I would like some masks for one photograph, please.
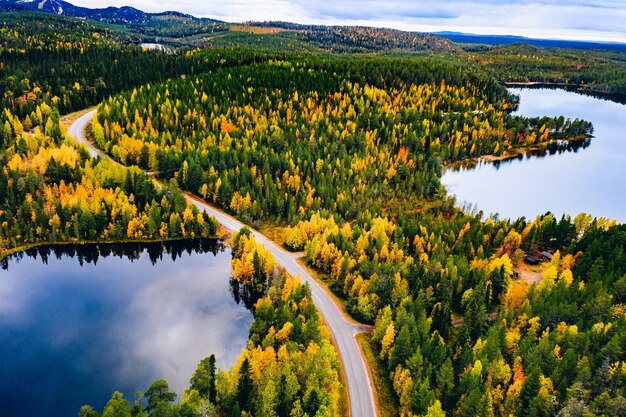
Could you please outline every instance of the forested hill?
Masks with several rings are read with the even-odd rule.
[[[435,33],[447,38],[458,44],[483,45],[487,45],[500,46],[521,43],[529,44],[536,47],[549,48],[586,49],[602,49],[614,51],[626,51],[626,43],[590,41],[564,40],[560,39],[544,39],[530,38],[519,36],[493,35],[485,35],[443,31]]]
[[[433,34],[418,32],[410,32],[392,29],[357,26],[339,26],[303,25],[286,22],[253,22],[249,26],[277,28],[297,32],[300,38],[321,48],[337,52],[400,51],[436,51],[441,52],[460,51],[458,47],[447,38]]]
[[[124,27],[37,13],[8,13],[0,24],[0,77],[1,105],[22,117],[31,114],[40,103],[57,106],[61,114],[83,109],[96,104],[110,94],[129,89],[147,82],[212,70],[221,64],[229,64],[234,55],[222,56],[221,50],[200,56],[181,54],[166,54],[155,51],[149,51],[133,45],[125,45],[136,36]],[[235,61],[245,64],[250,59],[260,59],[261,55],[240,50]]]
[[[86,30],[100,24],[94,32],[118,43],[157,43],[166,45],[175,51],[199,48],[222,49],[244,49],[277,53],[296,53],[317,54],[322,53],[403,55],[434,55],[462,66],[470,66],[473,71],[496,77],[500,82],[533,83],[551,83],[589,92],[608,94],[615,98],[626,97],[626,54],[617,50],[597,49],[573,49],[537,47],[521,43],[495,47],[482,44],[457,44],[444,37],[433,34],[367,27],[303,25],[284,22],[253,22],[245,24],[231,24],[208,19],[202,19],[176,12],[149,14],[133,8],[88,9],[75,7],[61,1],[46,1],[41,10],[31,2],[18,2],[14,0],[0,0],[0,11],[14,11],[2,14],[2,27],[15,27],[18,21],[23,28],[29,28],[34,36],[42,32],[60,31],[71,37],[78,31],[84,36],[92,37]],[[92,21],[65,18],[57,14],[62,9],[63,15],[76,15]]]
[[[188,36],[199,33],[208,33],[225,29],[220,21],[206,18],[200,18],[174,11],[169,11],[158,13],[148,13],[133,7],[112,7],[91,9],[86,7],[79,7],[62,0],[31,1],[15,0],[0,0],[0,12],[37,12],[53,14],[60,16],[77,18],[118,25],[132,29],[144,35],[178,38],[184,36]]]
[[[238,46],[241,41],[244,45],[251,39],[242,39],[241,26],[228,24],[214,19],[200,18],[174,11],[158,13],[148,13],[132,7],[93,9],[75,6],[62,0],[33,1],[11,0],[0,0],[0,12],[39,12],[84,19],[118,25],[132,30],[145,40],[158,40],[188,46],[213,45],[213,38],[218,37],[217,46]],[[426,52],[432,51],[441,52],[457,51],[460,49],[446,38],[433,34],[376,28],[343,26],[309,26],[283,22],[271,22],[267,23],[252,23],[250,27],[256,27],[255,34],[260,35],[272,34],[272,41],[287,39],[292,42],[286,44],[286,48],[302,50],[308,45],[335,52],[374,52],[387,51]],[[275,32],[270,29],[280,29]]]
[[[76,6],[68,2],[61,0],[0,0],[0,11],[37,11],[69,17],[81,18],[115,24],[128,25],[140,25],[149,23],[151,19],[166,17],[174,17],[197,21],[202,21],[206,23],[222,23],[216,20],[204,18],[197,18],[193,16],[173,11],[158,13],[148,13],[130,6],[120,7],[92,8]]]

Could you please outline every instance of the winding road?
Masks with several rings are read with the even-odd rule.
[[[350,403],[351,417],[376,417],[376,410],[372,385],[368,374],[367,367],[355,338],[357,334],[365,330],[363,326],[354,323],[343,314],[341,309],[326,291],[296,260],[302,255],[287,252],[274,242],[259,232],[250,228],[258,242],[264,245],[274,256],[278,264],[284,267],[286,271],[294,276],[299,275],[303,281],[310,285],[313,300],[324,319],[330,329],[342,361],[347,382]],[[80,144],[84,144],[92,157],[107,157],[104,153],[90,143],[85,136],[86,127],[97,110],[92,110],[77,119],[69,128],[68,133]],[[246,226],[231,216],[199,199],[191,195],[187,195],[187,199],[198,207],[199,211],[204,211],[215,217],[218,222],[231,232],[235,232]]]

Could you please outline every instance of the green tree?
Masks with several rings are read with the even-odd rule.
[[[251,369],[249,359],[245,358],[240,368],[239,373],[239,377],[237,385],[237,401],[241,410],[252,411],[253,401],[253,383],[251,375]]]
[[[443,405],[447,407],[452,405],[450,403],[455,384],[454,375],[454,370],[451,359],[447,358],[436,374],[436,388],[438,392]]]
[[[160,403],[168,403],[173,402],[176,398],[176,394],[169,391],[169,387],[168,383],[164,380],[161,379],[154,382],[144,394],[144,396],[148,403],[145,409],[152,415]]]
[[[216,359],[214,354],[211,354],[209,358],[208,364],[209,382],[209,401],[214,404],[217,402],[216,374]]]
[[[79,414],[78,412],[79,417],[100,417],[100,414],[94,410],[93,409],[90,405],[85,405],[80,408]]]
[[[216,373],[216,364],[215,355],[212,354],[208,357],[201,360],[190,380],[190,390],[196,390],[204,398],[208,398],[214,405],[216,401],[216,387],[215,383]]]
[[[105,407],[103,412],[102,417],[131,417],[131,408],[128,402],[124,399],[122,394],[117,391],[113,393],[112,397],[109,401]]]
[[[259,410],[257,414],[260,417],[278,417],[276,410],[278,403],[277,394],[274,382],[270,379],[265,385],[262,392],[260,396],[260,403],[258,407]]]
[[[525,380],[520,393],[519,405],[515,414],[519,417],[528,417],[537,415],[537,409],[535,401],[540,388],[540,369],[535,366],[530,372]]]

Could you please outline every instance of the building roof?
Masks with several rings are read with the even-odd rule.
[[[540,261],[534,257],[532,256],[527,254],[524,258],[525,262],[526,262],[530,264],[538,264]]]

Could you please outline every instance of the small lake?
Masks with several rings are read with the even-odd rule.
[[[576,215],[583,212],[599,217],[613,218],[626,223],[626,105],[568,91],[555,89],[510,89],[522,99],[517,113],[529,117],[562,115],[566,118],[581,118],[592,122],[594,126],[594,138],[567,146],[551,146],[545,156],[525,155],[515,159],[494,163],[482,162],[472,169],[446,170],[441,180],[450,194],[455,195],[459,205],[471,206],[483,211],[486,216],[497,213],[504,218],[516,219],[523,216],[530,220],[549,211],[559,217],[564,214]]]
[[[170,53],[174,52],[172,48],[162,44],[156,43],[142,43],[141,42],[140,47],[149,50],[155,50],[167,53]]]
[[[235,302],[231,287],[230,251],[213,239],[159,244],[131,244],[40,247],[3,260],[0,271],[0,392],[1,416],[74,417],[82,404],[90,404],[100,411],[116,389],[121,391],[132,405],[136,391],[145,391],[155,379],[165,378],[179,399],[199,361],[214,352],[219,368],[231,367],[246,344],[252,315],[242,303]]]

